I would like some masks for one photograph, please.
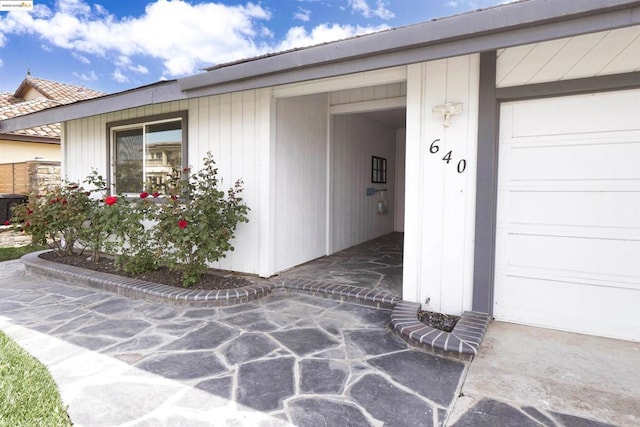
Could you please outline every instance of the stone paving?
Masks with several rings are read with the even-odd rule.
[[[394,232],[363,243],[328,256],[320,258],[292,269],[279,275],[284,278],[298,278],[372,288],[383,291],[402,297],[403,233]]]
[[[390,310],[277,290],[264,299],[235,306],[215,308],[180,307],[71,284],[35,274],[27,274],[21,261],[0,262],[0,328],[48,367],[57,383],[75,426],[95,426],[282,426],[405,426],[604,426],[609,424],[556,411],[513,403],[510,389],[475,396],[475,404],[467,406],[468,397],[458,398],[472,363],[434,355],[408,345],[389,329]],[[282,280],[297,279],[366,287],[401,295],[402,234],[394,233],[312,262],[281,275]]]
[[[252,303],[223,308],[178,308],[91,289],[85,289],[24,274],[19,260],[0,264],[0,327],[12,335],[40,333],[57,341],[47,364],[56,378],[60,375],[77,379],[72,391],[61,386],[61,391],[75,425],[258,425],[255,417],[248,419],[249,414],[260,414],[259,425],[280,425],[288,423],[301,426],[331,425],[372,426],[443,426],[469,364],[415,350],[389,330],[389,310],[283,292]],[[101,356],[92,366],[68,365],[75,355],[87,353]],[[115,362],[123,375],[95,376]],[[202,394],[215,396],[214,410],[201,404]],[[168,401],[175,412],[170,416],[166,414]],[[70,355],[61,360],[63,346]],[[213,418],[202,419],[203,410]]]

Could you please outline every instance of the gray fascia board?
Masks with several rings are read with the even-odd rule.
[[[640,5],[633,9],[611,11],[605,14],[585,16],[568,21],[548,23],[541,26],[514,29],[510,31],[488,34],[468,39],[453,40],[448,42],[374,55],[363,56],[336,63],[322,64],[306,68],[299,67],[273,74],[257,74],[252,78],[232,80],[190,90],[187,94],[190,98],[265,87],[367,71],[482,52],[514,46],[550,40],[640,24]],[[216,73],[218,70],[208,72]]]
[[[596,27],[601,30],[623,26],[614,22],[635,22],[630,7],[640,7],[640,0],[583,0],[579,1],[529,0],[423,23],[302,49],[212,69],[206,72],[177,80],[181,88],[188,91],[211,85],[216,85],[284,72],[294,69],[330,65],[369,56],[379,56],[391,53],[440,45],[462,40],[469,42],[479,37],[489,42],[487,35],[512,34],[515,29],[522,35],[518,41],[507,42],[504,36],[498,38],[505,41],[499,45],[487,43],[478,52],[553,38],[553,37],[540,38],[536,26],[590,17],[618,12],[616,20]],[[567,31],[564,36],[576,35],[596,31],[588,27],[582,28],[573,26],[573,31]],[[636,9],[635,14],[636,23],[640,14]]]
[[[180,90],[176,81],[167,83],[162,83],[83,101],[51,108],[21,116],[0,121],[0,132],[5,133],[53,123],[57,123],[80,118],[165,102],[186,99],[186,94]]]

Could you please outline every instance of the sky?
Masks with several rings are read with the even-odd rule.
[[[198,73],[205,67],[274,52],[342,39],[361,34],[399,27],[505,3],[505,0],[265,0],[243,1],[221,0],[214,1],[192,0],[105,0],[94,2],[79,0],[33,0],[33,10],[0,11],[0,92],[14,92],[30,70],[32,76],[60,82],[79,85],[109,93],[117,92],[168,79],[174,79]]]

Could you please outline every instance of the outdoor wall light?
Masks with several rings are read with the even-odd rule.
[[[444,117],[443,126],[446,127],[450,127],[450,117],[459,113],[463,111],[463,102],[447,102],[447,103],[433,107],[432,110],[433,115],[439,117]]]

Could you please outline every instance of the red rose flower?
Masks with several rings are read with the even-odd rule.
[[[149,193],[144,191],[142,192],[141,192],[139,196],[143,199],[148,197],[149,195]]]
[[[157,198],[161,195],[160,194],[159,192],[155,192],[151,195],[155,198]]]
[[[64,206],[65,205],[67,204],[67,200],[66,199],[62,199],[61,202]]]
[[[84,193],[86,196],[90,196],[92,194],[90,193],[92,192],[88,191]]]
[[[4,221],[4,225],[7,226],[9,226],[11,224],[9,220],[5,220],[7,221]]]
[[[29,208],[28,210],[27,208],[27,214],[29,215],[33,214],[33,210]]]
[[[186,173],[190,172],[190,168],[188,167],[187,167],[183,169],[183,172]]]
[[[51,205],[56,203],[57,200],[56,199],[52,199],[49,201],[49,205],[50,203]]]
[[[28,221],[26,221],[25,224],[26,227],[29,227],[30,226],[30,222]]]
[[[110,196],[105,198],[105,204],[109,206],[111,206],[117,202],[117,196]]]
[[[171,197],[172,200],[176,200],[177,198],[178,197],[174,194],[172,194]]]
[[[181,229],[185,229],[187,227],[188,223],[186,220],[182,219],[178,221],[178,227]]]

